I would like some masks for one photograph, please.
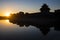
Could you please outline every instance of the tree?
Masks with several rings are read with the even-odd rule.
[[[42,8],[41,9],[40,8],[41,12],[45,13],[43,12],[49,12],[50,10],[50,9],[47,4],[43,4]]]

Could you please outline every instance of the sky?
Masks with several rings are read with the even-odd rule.
[[[20,11],[32,13],[33,12],[39,12],[41,10],[39,10],[44,3],[45,3],[51,8],[51,12],[52,11],[59,9],[60,9],[60,0],[0,0],[0,16],[4,16],[7,12],[16,13]]]

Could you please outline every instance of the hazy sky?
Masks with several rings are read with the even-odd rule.
[[[51,11],[55,10],[56,9],[60,9],[60,0],[0,0],[0,15],[3,15],[7,12],[14,12],[12,13],[21,11],[26,12],[38,12],[41,7],[44,3],[48,4],[51,9]]]

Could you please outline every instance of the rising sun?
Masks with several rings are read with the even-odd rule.
[[[6,12],[5,16],[10,16],[10,12]]]

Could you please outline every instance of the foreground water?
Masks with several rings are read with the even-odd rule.
[[[27,27],[24,25],[25,26],[20,26],[9,22],[9,20],[0,20],[0,40],[60,40],[60,31],[58,30],[54,30],[54,27],[51,27],[49,32],[45,35],[44,35],[40,29],[34,26],[30,25]]]

